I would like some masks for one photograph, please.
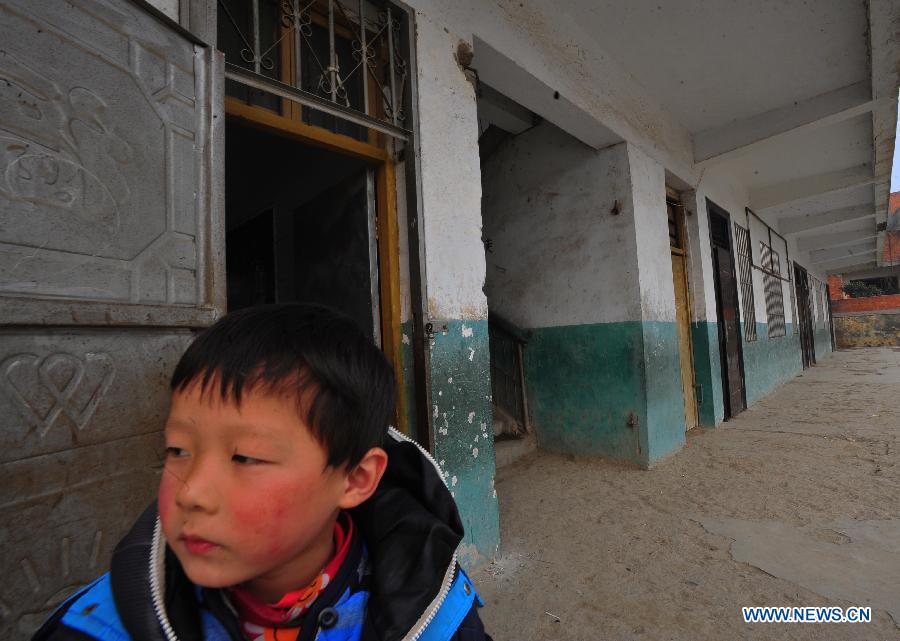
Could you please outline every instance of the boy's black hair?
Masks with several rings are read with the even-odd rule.
[[[204,393],[218,391],[222,398],[240,404],[243,392],[255,389],[293,396],[307,416],[301,416],[327,453],[329,466],[355,466],[370,448],[382,445],[393,414],[396,394],[393,370],[384,356],[354,320],[330,308],[312,304],[292,303],[247,308],[230,313],[198,335],[185,352],[175,369],[171,382],[172,391],[181,391],[198,381]]]

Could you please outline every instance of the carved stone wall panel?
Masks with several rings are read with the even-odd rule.
[[[17,330],[0,332],[0,463],[48,455],[66,450],[157,432],[161,429],[168,406],[168,381],[175,364],[190,340],[191,332],[142,330],[111,332],[100,330],[46,330],[42,333]]]
[[[151,448],[152,455],[144,459],[128,456],[117,458],[114,451],[106,451],[95,461],[101,468],[92,470],[76,463],[75,458],[55,455],[41,464],[45,467],[73,465],[64,491],[46,493],[28,501],[0,507],[0,543],[3,553],[0,563],[4,578],[0,588],[0,635],[13,641],[29,639],[57,604],[108,569],[108,565],[114,546],[127,531],[137,515],[153,501],[158,484],[159,466],[152,461],[158,450]],[[132,439],[122,443],[121,448],[133,451],[148,447],[144,439]],[[27,472],[38,476],[42,473],[40,464]],[[87,475],[86,481],[78,481],[79,475]]]
[[[206,52],[128,2],[46,0],[39,3],[18,0],[0,5],[0,235],[0,294],[133,303],[204,304],[196,279],[172,273],[179,270],[196,273],[204,258],[203,247],[196,242],[209,218],[200,208],[203,118],[206,111]]]
[[[51,498],[106,479],[139,470],[159,470],[164,460],[164,441],[161,430],[149,433],[50,454],[0,464],[0,475],[5,481],[0,487],[0,510],[22,510]]]

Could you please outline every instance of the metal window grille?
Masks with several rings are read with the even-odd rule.
[[[667,198],[666,202],[667,206],[668,232],[669,232],[670,247],[684,250],[681,229],[678,213],[676,208],[683,206],[674,199]]]
[[[402,35],[406,12],[384,0],[218,0],[218,42],[226,57],[226,95],[286,115],[283,100],[301,105],[301,119],[306,123],[362,140],[367,138],[369,129],[404,140],[408,138],[404,109],[410,88],[408,54]]]
[[[782,282],[779,276],[781,274],[780,255],[767,244],[760,242],[761,263],[764,269],[764,292],[765,296],[769,338],[782,337],[786,335]]]
[[[743,305],[744,335],[746,341],[750,342],[758,340],[755,313],[755,302],[752,278],[749,231],[734,223],[734,235],[740,275],[740,282]]]

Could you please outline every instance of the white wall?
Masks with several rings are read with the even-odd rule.
[[[493,243],[487,258],[486,291],[492,310],[523,328],[548,327],[641,319],[637,274],[638,264],[629,180],[629,155],[624,143],[597,152],[545,122],[507,142],[485,162],[483,169],[484,190],[484,235]],[[617,201],[620,214],[610,213]]]
[[[641,320],[675,322],[676,314],[671,256],[668,229],[665,184],[665,171],[664,166],[635,146],[627,144],[629,168],[632,192],[631,212],[633,216],[639,272],[641,311]]]
[[[477,139],[478,135],[477,113],[474,89],[455,59],[456,46],[464,34],[453,31],[453,24],[430,12],[417,14],[417,92],[420,141],[419,173],[422,198],[421,228],[425,255],[425,285],[429,316],[434,319],[482,319],[487,317],[487,304],[482,289],[484,278],[484,252],[481,240],[481,186]]]

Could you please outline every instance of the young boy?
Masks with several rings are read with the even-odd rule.
[[[391,366],[353,321],[326,308],[301,304],[256,307],[229,314],[196,338],[177,365],[171,384],[173,395],[165,430],[166,456],[157,502],[149,507],[114,551],[109,572],[64,603],[35,635],[34,640],[196,641],[481,640],[487,639],[475,608],[481,603],[468,577],[456,563],[456,549],[464,532],[457,511],[434,460],[417,445],[388,427],[396,400]]]

